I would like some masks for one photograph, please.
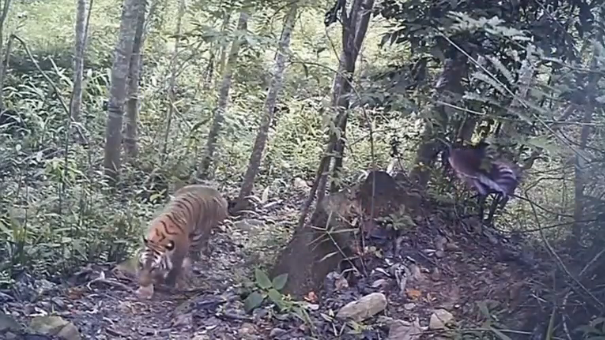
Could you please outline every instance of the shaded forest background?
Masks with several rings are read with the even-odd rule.
[[[464,1],[373,0],[274,2],[126,0],[122,3],[105,0],[3,0],[2,5],[0,44],[3,61],[0,73],[0,254],[0,286],[10,286],[24,273],[53,278],[68,275],[87,263],[125,261],[140,244],[142,229],[175,190],[186,183],[212,181],[230,198],[233,216],[297,196],[297,217],[282,223],[273,220],[269,238],[251,252],[268,252],[259,264],[270,272],[292,236],[303,227],[308,210],[314,221],[322,211],[311,203],[363,180],[371,169],[404,174],[415,190],[435,204],[470,210],[477,208],[465,187],[451,183],[440,167],[438,138],[470,142],[488,141],[500,157],[516,162],[523,170],[517,194],[495,218],[495,230],[528,244],[529,250],[551,263],[551,276],[543,276],[544,306],[556,326],[547,326],[543,335],[578,338],[605,336],[603,229],[605,209],[605,138],[605,79],[605,4],[594,0]],[[571,298],[580,310],[575,325],[593,325],[578,332],[566,329],[564,308]],[[395,229],[421,228],[414,215],[393,224]],[[304,186],[309,199],[297,193]]]

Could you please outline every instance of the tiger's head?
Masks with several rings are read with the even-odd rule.
[[[159,280],[165,280],[173,266],[170,255],[175,250],[175,242],[161,237],[158,241],[151,238],[143,237],[144,247],[140,253],[138,259],[138,281],[141,286],[147,286]]]

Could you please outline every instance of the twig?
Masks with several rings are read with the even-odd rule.
[[[578,278],[581,278],[588,268],[593,264],[605,253],[605,249],[603,249],[597,254],[595,256],[591,261],[589,261],[578,275]]]
[[[99,277],[92,280],[86,285],[89,290],[93,290],[90,286],[94,283],[104,283],[110,286],[116,287],[129,292],[133,292],[134,290],[126,285],[117,281]]]
[[[224,312],[220,313],[217,313],[217,317],[221,318],[222,317],[233,320],[244,321],[248,321],[248,322],[253,320],[251,317],[243,315],[241,315],[229,312]]]

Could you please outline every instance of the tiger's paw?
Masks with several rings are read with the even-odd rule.
[[[140,286],[135,292],[138,297],[144,299],[151,299],[154,293],[154,286],[152,283],[151,285],[145,286]]]

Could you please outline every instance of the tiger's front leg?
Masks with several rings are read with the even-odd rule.
[[[173,287],[175,286],[180,275],[181,275],[184,263],[185,257],[183,253],[174,253],[172,259],[172,267],[166,276],[164,282],[167,285]]]

